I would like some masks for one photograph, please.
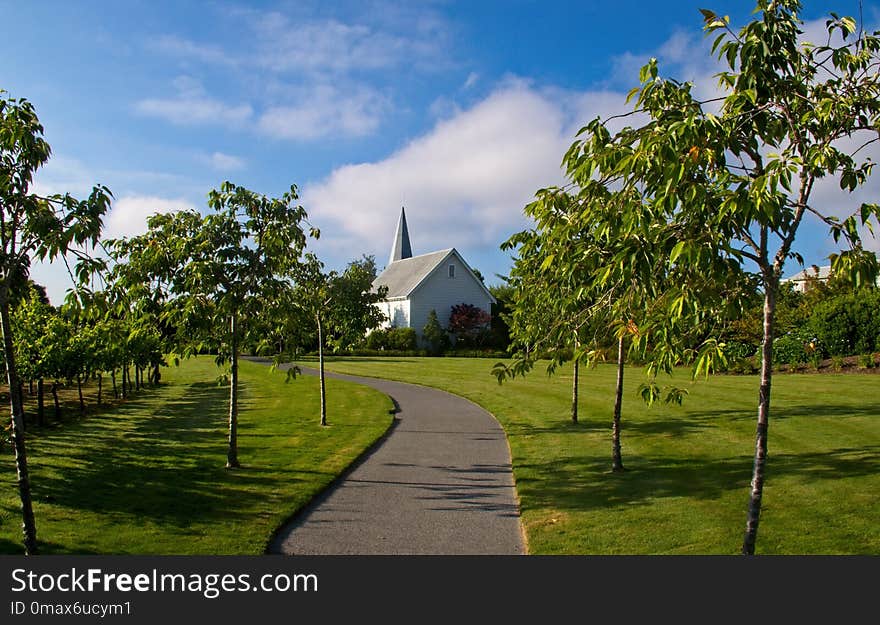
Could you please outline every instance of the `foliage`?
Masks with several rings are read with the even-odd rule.
[[[447,331],[455,337],[456,342],[462,341],[467,345],[479,344],[491,320],[489,313],[479,307],[465,303],[452,306],[447,326]]]
[[[511,342],[509,322],[509,316],[512,311],[512,305],[514,294],[514,288],[505,279],[505,284],[489,286],[489,291],[497,301],[492,304],[491,310],[490,335],[488,341],[493,348],[500,350],[506,350]]]
[[[860,354],[857,359],[858,367],[864,369],[873,368],[875,364],[873,354]]]
[[[833,15],[826,24],[828,39],[822,44],[801,43],[798,0],[758,1],[755,18],[738,32],[730,27],[728,18],[703,9],[706,32],[715,36],[712,49],[726,68],[718,74],[721,97],[709,103],[696,100],[691,84],[661,77],[656,58],[641,69],[639,86],[630,93],[645,123],[612,134],[600,119],[587,124],[565,159],[582,188],[613,184],[615,197],[628,193],[639,200],[626,203],[616,217],[624,233],[653,244],[647,251],[652,262],[665,261],[665,277],[686,266],[694,271],[685,279],[669,280],[663,292],[650,293],[655,314],[638,327],[644,340],[653,341],[656,364],[668,368],[674,354],[688,355],[672,341],[681,330],[667,331],[667,323],[691,319],[687,325],[705,332],[702,347],[693,356],[694,372],[709,371],[719,357],[717,334],[704,313],[725,307],[725,289],[742,286],[741,263],[748,262],[763,294],[762,366],[753,475],[743,553],[754,553],[765,474],[777,297],[786,260],[798,257],[793,244],[807,212],[825,222],[833,239],[849,248],[831,257],[833,270],[857,286],[873,283],[877,273],[877,258],[862,247],[860,229],[877,221],[880,206],[864,202],[843,220],[819,210],[811,201],[816,181],[833,176],[843,190],[854,191],[865,182],[874,165],[860,150],[876,140],[880,118],[879,35],[856,30],[854,19]],[[627,265],[637,265],[641,243],[608,272],[625,274]]]
[[[450,346],[450,342],[448,334],[440,324],[436,310],[432,309],[429,313],[427,322],[422,331],[422,337],[428,347],[428,351],[433,355],[438,355],[444,353]]]
[[[102,225],[102,217],[110,206],[111,194],[106,187],[96,185],[86,200],[77,200],[68,194],[43,196],[32,193],[33,174],[48,161],[51,150],[43,135],[44,130],[31,103],[24,99],[9,98],[5,91],[0,90],[0,314],[7,381],[10,389],[18,389],[20,381],[16,365],[14,332],[12,328],[10,307],[16,297],[26,291],[29,270],[33,260],[51,260],[70,254],[76,258],[75,273],[81,283],[99,264],[82,250],[98,242]],[[12,434],[22,515],[25,550],[29,555],[36,552],[36,529],[31,498],[25,439],[23,407],[19,393],[12,392],[10,400]]]
[[[729,361],[754,356],[757,350],[756,346],[749,343],[732,341],[725,344],[723,349],[725,358]]]
[[[774,364],[800,365],[807,363],[815,353],[822,354],[818,339],[807,329],[797,329],[778,337],[774,341],[773,352]]]
[[[239,351],[249,332],[263,329],[257,321],[267,302],[282,297],[307,241],[303,225],[306,220],[306,211],[295,203],[298,197],[295,185],[278,198],[270,198],[227,181],[208,194],[209,213],[204,216],[193,210],[154,215],[148,219],[148,231],[132,240],[114,245],[118,261],[126,266],[117,272],[123,291],[137,285],[142,295],[147,285],[162,284],[164,295],[152,301],[148,307],[161,306],[160,320],[176,328],[177,347],[184,356],[195,355],[207,347],[216,350],[218,363],[230,363],[229,439],[227,467],[237,467],[237,371]]]
[[[411,351],[417,349],[417,334],[414,328],[390,328],[387,332],[387,343],[388,349],[399,351]]]
[[[275,530],[322,491],[386,430],[391,422],[389,398],[375,390],[343,381],[330,380],[331,409],[339,415],[331,429],[309,428],[319,400],[317,378],[305,378],[295,385],[285,384],[285,376],[260,363],[241,362],[241,382],[249,397],[244,412],[248,425],[241,438],[241,451],[253,472],[252,480],[226,470],[216,462],[218,443],[224,432],[227,393],[213,382],[221,371],[210,356],[200,356],[183,361],[180,366],[162,370],[163,385],[143,394],[139,400],[41,431],[31,445],[40,462],[33,464],[34,497],[40,504],[41,551],[54,554],[262,555]],[[21,552],[15,541],[18,528],[11,517],[15,507],[11,454],[1,453],[0,468],[0,553]],[[219,531],[237,519],[248,520],[231,531]]]
[[[370,350],[382,351],[389,350],[397,352],[414,352],[417,348],[417,335],[414,329],[410,328],[381,328],[371,331],[365,340],[365,347]]]
[[[831,298],[818,304],[812,314],[809,324],[811,331],[815,333],[827,354],[845,356],[880,351],[880,289],[867,289]]]

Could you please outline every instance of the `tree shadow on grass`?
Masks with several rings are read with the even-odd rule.
[[[770,413],[770,420],[782,420],[793,418],[836,417],[871,416],[880,416],[880,403],[836,404],[822,403],[818,401],[814,403],[794,405],[771,406]],[[738,410],[740,416],[731,416],[731,420],[756,419],[757,411],[757,406],[754,411],[747,413]]]
[[[535,501],[538,507],[577,511],[608,509],[617,506],[646,505],[659,498],[678,497],[705,500],[717,499],[727,491],[747,488],[751,475],[752,459],[748,457],[713,460],[689,457],[641,457],[624,455],[624,463],[629,470],[618,473],[610,473],[610,458],[586,457],[519,465],[517,473],[517,487],[522,496]],[[823,453],[771,454],[768,460],[768,477],[800,477],[806,480],[833,480],[876,475],[880,470],[880,445],[861,448],[840,448]]]
[[[55,452],[41,452],[42,456],[65,455],[69,460],[61,471],[43,470],[33,481],[34,498],[71,508],[96,512],[129,514],[183,527],[214,519],[247,519],[249,514],[236,511],[250,509],[274,489],[275,480],[267,476],[268,470],[255,467],[229,471],[224,468],[226,451],[225,428],[228,388],[209,383],[190,384],[184,396],[163,402],[131,401],[117,411],[115,424],[112,415],[84,423],[64,441],[54,441]]]
[[[64,545],[48,541],[41,540],[38,533],[37,542],[38,554],[67,554],[74,553],[78,555],[99,555],[97,551],[92,550],[82,549],[71,550],[69,545]],[[24,550],[23,541],[17,542],[0,537],[0,554],[11,555],[24,555]]]

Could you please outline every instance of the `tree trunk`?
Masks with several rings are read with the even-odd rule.
[[[573,423],[578,424],[578,395],[579,373],[579,362],[576,357],[573,364],[573,377],[572,394],[571,417]]]
[[[111,376],[114,399],[118,399],[119,396],[117,388],[116,377],[116,370],[114,367],[111,371]]]
[[[321,412],[320,419],[320,426],[327,426],[326,409],[326,401],[325,378],[324,367],[323,344],[322,327],[320,314],[316,315],[318,339],[319,367],[320,395],[320,408]]]
[[[15,455],[19,495],[21,503],[23,539],[26,555],[32,555],[37,553],[35,520],[33,510],[25,440],[23,407],[17,393],[13,391],[19,387],[19,381],[16,369],[13,336],[12,336],[7,286],[0,287],[0,325],[2,331],[6,365],[7,379],[10,391],[10,404],[12,427],[12,436]]]
[[[31,377],[28,381],[29,392],[29,396],[32,396],[34,393],[34,381]]]
[[[61,417],[61,413],[60,404],[57,392],[58,382],[54,381],[52,385],[51,391],[53,396],[54,408],[54,414],[56,421],[60,421]]]
[[[153,370],[153,384],[157,386],[159,385],[160,379],[160,368],[159,364],[155,364]]]
[[[772,374],[773,342],[775,331],[776,294],[778,287],[778,279],[772,278],[765,281],[761,375],[754,461],[747,520],[747,524],[742,547],[742,555],[754,555],[761,508],[766,461]]]
[[[128,393],[130,390],[130,384],[129,369],[127,363],[123,363],[122,370],[122,398],[127,400]]]
[[[102,402],[102,374],[100,371],[97,375],[98,386],[97,403],[99,407]]]
[[[44,393],[44,380],[41,376],[38,380],[37,389],[37,422],[40,427],[45,426],[45,416]]]
[[[81,375],[78,373],[76,377],[78,394],[79,404],[79,409],[80,415],[83,415],[85,411],[85,407],[83,395],[82,390],[82,384]]]
[[[624,369],[625,360],[624,355],[624,337],[620,336],[618,344],[618,353],[616,395],[613,417],[612,432],[612,471],[617,472],[625,470],[622,462],[622,458],[620,438],[621,430],[621,412],[623,391]]]
[[[230,394],[229,427],[227,461],[226,468],[236,468],[240,466],[237,454],[238,404],[238,348],[237,325],[237,313],[233,312],[231,316],[231,373]]]
[[[18,399],[21,407],[22,413],[22,419],[23,431],[26,431],[27,426],[26,423],[25,400],[24,397],[24,382],[20,381],[17,388],[18,392]]]

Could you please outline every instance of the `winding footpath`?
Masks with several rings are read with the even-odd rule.
[[[329,373],[325,375],[373,387],[391,397],[398,409],[395,420],[385,438],[356,463],[336,483],[302,510],[290,523],[279,531],[269,547],[269,553],[295,555],[354,554],[363,555],[386,554],[523,554],[525,550],[508,444],[503,430],[492,415],[470,401],[436,389],[386,380]],[[304,368],[304,373],[317,374]]]

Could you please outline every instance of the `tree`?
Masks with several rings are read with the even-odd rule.
[[[320,412],[320,426],[327,426],[326,393],[324,362],[324,321],[331,302],[330,285],[334,277],[333,273],[327,274],[323,271],[324,264],[313,254],[307,254],[305,262],[300,266],[296,276],[296,286],[292,300],[297,308],[301,309],[305,314],[313,320],[317,335],[317,345],[319,361]]]
[[[37,380],[37,414],[36,423],[40,426],[44,425],[45,412],[44,405],[44,378],[50,375],[45,365],[45,352],[39,348],[39,339],[46,334],[46,327],[50,318],[56,312],[43,297],[43,293],[32,285],[26,296],[17,300],[12,312],[12,325],[19,375],[24,379]]]
[[[32,259],[51,260],[70,252],[77,257],[77,276],[85,275],[94,266],[90,258],[80,249],[98,242],[102,223],[101,219],[109,205],[111,197],[109,190],[101,186],[95,187],[87,200],[78,201],[69,195],[38,196],[30,191],[35,171],[48,161],[51,150],[43,135],[43,128],[31,103],[24,99],[8,98],[5,91],[0,91],[0,326],[2,330],[7,379],[10,389],[18,388],[20,381],[17,369],[10,311],[11,296],[26,282]],[[32,506],[21,397],[16,392],[10,392],[13,446],[15,451],[18,487],[22,510],[22,523],[25,552],[30,555],[37,552],[36,529]]]
[[[204,216],[194,211],[182,211],[152,216],[148,221],[148,232],[123,248],[140,250],[126,270],[118,272],[125,277],[126,283],[149,284],[157,281],[167,285],[168,295],[161,316],[164,321],[177,328],[178,345],[183,355],[188,356],[208,345],[218,350],[217,364],[229,363],[229,404],[227,468],[239,467],[238,450],[238,363],[241,346],[250,320],[258,316],[264,301],[272,301],[282,292],[305,247],[306,235],[302,227],[307,213],[294,201],[298,198],[295,185],[279,198],[270,198],[225,181],[220,187],[208,193],[208,205],[212,212]],[[139,258],[145,261],[139,265],[135,261]]]
[[[580,172],[580,178],[615,173],[619,186],[638,194],[653,212],[655,255],[664,258],[670,272],[686,266],[698,269],[715,287],[702,292],[692,280],[670,287],[654,300],[653,335],[663,347],[662,325],[718,306],[724,277],[736,273],[731,266],[749,263],[763,293],[762,358],[753,471],[742,554],[754,554],[765,478],[777,301],[785,261],[799,257],[793,248],[804,217],[810,214],[827,224],[834,241],[847,243],[849,249],[833,257],[833,270],[849,274],[856,285],[873,282],[877,272],[877,259],[862,249],[860,230],[880,214],[877,204],[862,204],[847,218],[839,220],[811,201],[817,184],[824,178],[836,179],[841,189],[852,192],[866,181],[874,164],[860,151],[875,140],[880,123],[880,82],[877,71],[880,42],[876,33],[857,32],[854,19],[832,15],[826,24],[828,39],[825,44],[799,43],[798,0],[758,1],[758,17],[737,32],[731,29],[728,20],[704,9],[707,32],[717,34],[713,48],[727,69],[719,74],[720,100],[701,103],[692,95],[692,85],[660,77],[655,59],[641,69],[641,86],[633,90],[637,108],[649,121],[638,128],[625,128],[612,137],[599,120],[587,125],[566,157],[568,170]],[[695,372],[710,369],[718,347],[708,342],[695,363]],[[619,217],[624,224],[631,218],[628,212]]]
[[[374,256],[363,256],[361,260],[351,261],[341,274],[333,273],[329,276],[329,290],[330,308],[329,312],[330,330],[330,341],[337,349],[345,349],[362,341],[367,332],[379,326],[386,318],[376,304],[384,298],[387,291],[387,286],[382,286],[374,292],[372,286],[378,273]]]
[[[622,210],[638,199],[627,193],[608,191],[609,180],[589,178],[580,181],[577,196],[558,188],[542,189],[525,209],[525,214],[534,220],[534,228],[515,234],[501,247],[518,251],[509,281],[515,289],[508,318],[515,349],[513,364],[498,363],[493,371],[499,380],[529,372],[538,357],[549,356],[548,373],[553,373],[559,365],[570,359],[574,365],[571,418],[576,423],[578,418],[578,372],[581,359],[593,363],[604,355],[605,345],[617,339],[617,375],[616,398],[612,422],[612,471],[624,470],[620,441],[622,396],[625,360],[624,341],[627,335],[638,336],[638,323],[644,315],[639,313],[649,289],[660,283],[662,272],[658,272],[649,252],[651,240],[643,235],[631,236],[621,230],[618,217]],[[630,341],[630,349],[647,348],[645,341]],[[681,397],[680,393],[669,392],[667,399]],[[569,172],[573,179],[578,172]]]
[[[360,261],[352,261],[341,275],[334,271],[325,273],[323,263],[313,254],[309,253],[298,268],[294,278],[295,284],[291,300],[295,307],[304,312],[315,324],[319,362],[320,406],[320,425],[327,426],[325,371],[324,373],[324,347],[329,338],[327,332],[332,334],[337,345],[353,343],[362,338],[367,331],[377,326],[384,320],[384,316],[374,304],[384,298],[388,287],[382,287],[376,292],[372,292],[372,284],[376,274],[375,260],[371,257],[365,257]]]
[[[422,330],[422,337],[428,346],[429,352],[433,355],[440,355],[448,348],[450,343],[448,334],[445,329],[441,326],[436,310],[433,309],[429,312],[426,324]]]
[[[482,309],[471,304],[464,303],[452,306],[447,327],[449,332],[454,335],[457,341],[462,341],[471,344],[475,344],[478,340],[481,334],[485,331],[491,320],[489,313]]]
[[[573,424],[578,422],[579,369],[583,353],[581,347],[586,323],[592,320],[589,316],[591,294],[581,286],[575,273],[564,275],[556,270],[565,264],[565,248],[554,236],[559,230],[559,226],[569,221],[576,206],[574,199],[568,194],[555,188],[539,190],[536,201],[525,207],[525,214],[535,220],[535,228],[515,234],[500,246],[505,250],[516,249],[515,263],[507,280],[512,292],[508,303],[510,310],[508,317],[510,335],[513,340],[514,361],[511,367],[499,363],[493,370],[498,380],[526,373],[533,367],[535,359],[544,356],[549,357],[548,374],[552,374],[558,366],[569,360],[573,362],[571,417]]]

